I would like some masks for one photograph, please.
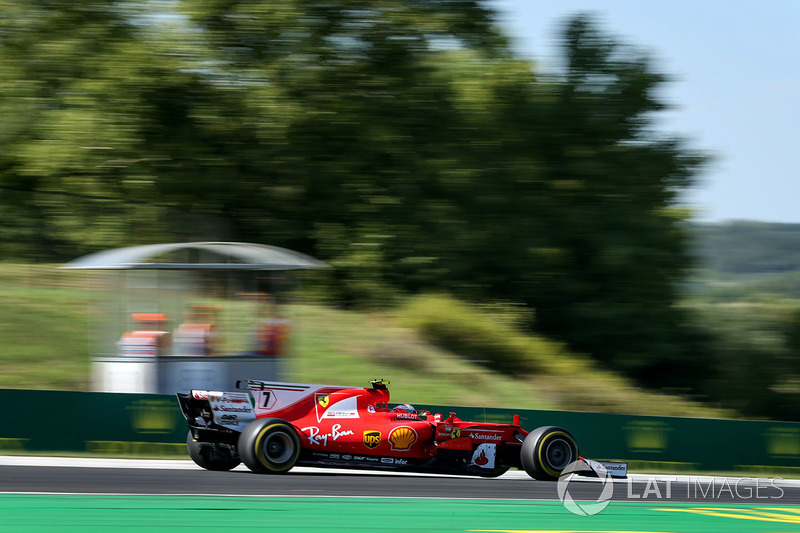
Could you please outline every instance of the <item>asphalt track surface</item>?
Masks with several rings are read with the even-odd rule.
[[[403,474],[304,468],[297,468],[287,474],[276,476],[254,474],[241,466],[230,472],[214,472],[201,469],[189,461],[154,461],[0,457],[0,493],[167,495],[328,497],[442,498],[533,500],[559,500],[556,483],[533,481],[522,472],[512,471],[499,478],[489,479],[455,476]],[[794,480],[713,477],[632,475],[628,480],[615,480],[613,501],[721,503],[768,503],[772,505],[800,505],[800,481]],[[596,500],[602,489],[602,482],[573,478],[568,487],[570,495],[576,500]]]

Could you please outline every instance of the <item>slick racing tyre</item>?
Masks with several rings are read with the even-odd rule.
[[[187,446],[190,457],[197,465],[205,469],[215,471],[227,471],[232,469],[239,465],[241,461],[232,448],[228,445],[194,441],[191,430],[187,436]]]
[[[537,480],[556,480],[567,465],[578,459],[578,448],[574,437],[563,428],[551,426],[538,427],[526,437],[521,448],[521,464],[528,475]]]
[[[301,449],[301,442],[298,434],[294,427],[283,420],[272,418],[256,420],[247,425],[238,440],[238,453],[245,465],[253,472],[267,474],[278,474],[288,472],[297,462]]]

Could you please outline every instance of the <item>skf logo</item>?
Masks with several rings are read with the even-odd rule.
[[[453,428],[451,435],[451,438],[455,439],[456,438],[460,438],[461,436],[461,429],[459,428]]]
[[[327,408],[329,404],[329,396],[325,395],[327,396],[323,396],[318,399],[318,404],[323,408]]]
[[[374,449],[380,444],[381,438],[381,431],[371,431],[364,431],[363,436],[363,442],[366,447],[370,449]]]
[[[416,442],[418,437],[416,431],[409,427],[403,426],[393,430],[389,435],[388,439],[391,445],[391,449],[395,451],[408,451],[412,445]]]

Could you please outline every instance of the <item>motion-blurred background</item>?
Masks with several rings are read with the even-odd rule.
[[[296,324],[291,379],[356,385],[371,377],[392,377],[397,400],[660,414],[800,419],[800,225],[750,222],[699,224],[685,200],[712,159],[702,147],[658,126],[669,74],[653,56],[625,42],[595,16],[578,14],[554,24],[559,58],[544,70],[512,48],[492,4],[471,0],[92,1],[1,0],[0,9],[0,387],[79,389],[87,388],[86,304],[91,298],[92,279],[55,271],[55,265],[97,250],[144,243],[218,240],[266,243],[305,252],[334,267],[307,277],[300,302],[287,310]]]

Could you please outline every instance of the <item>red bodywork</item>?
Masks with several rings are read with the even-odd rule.
[[[406,406],[393,407],[389,405],[390,395],[385,382],[375,381],[372,388],[355,388],[315,385],[247,381],[243,392],[193,391],[188,395],[178,395],[182,408],[196,439],[200,441],[234,444],[239,432],[254,419],[273,418],[289,422],[300,435],[302,451],[298,464],[363,468],[384,468],[493,476],[502,474],[507,468],[520,466],[520,448],[527,432],[520,427],[517,415],[510,424],[479,423],[460,420],[453,412],[446,416],[410,410]],[[202,421],[204,405],[212,416]]]

